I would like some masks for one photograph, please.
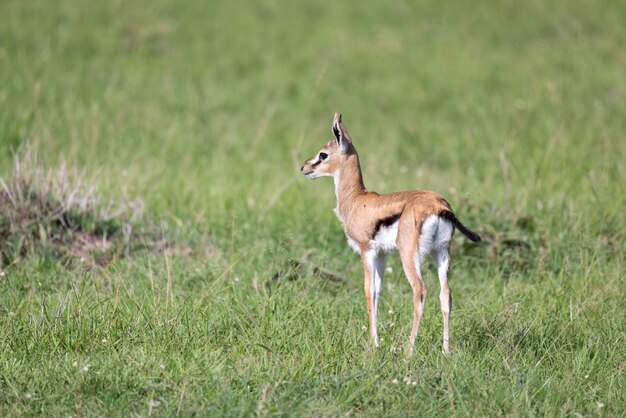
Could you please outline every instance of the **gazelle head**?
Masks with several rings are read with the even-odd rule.
[[[324,176],[335,176],[338,172],[344,161],[348,156],[355,153],[350,136],[342,122],[341,114],[335,113],[332,125],[332,130],[333,138],[323,146],[320,149],[313,157],[305,161],[301,169],[302,174],[307,176],[308,178],[313,179]]]

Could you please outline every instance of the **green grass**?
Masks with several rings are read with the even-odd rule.
[[[84,416],[155,415],[559,416],[624,416],[626,409],[626,319],[624,301],[626,114],[626,7],[618,1],[436,2],[302,2],[34,1],[6,0],[0,3],[0,177],[6,181],[12,170],[12,151],[30,143],[52,168],[66,161],[87,172],[105,199],[144,201],[146,214],[195,250],[191,256],[145,251],[117,259],[103,268],[64,263],[47,253],[35,253],[3,267],[0,279],[0,415]],[[453,355],[441,356],[441,324],[434,272],[426,276],[430,295],[414,358],[404,356],[412,314],[410,290],[396,257],[391,260],[381,304],[381,348],[369,349],[360,262],[348,247],[335,215],[333,185],[327,178],[312,183],[299,174],[299,166],[329,138],[331,117],[340,111],[361,155],[366,187],[381,192],[418,188],[437,190],[451,202],[461,220],[485,238],[479,247],[455,237],[451,281],[454,303],[451,326]],[[346,276],[337,284],[308,274],[292,279],[275,274],[313,248],[310,262]]]

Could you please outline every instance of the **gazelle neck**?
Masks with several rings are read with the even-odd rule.
[[[337,213],[343,221],[345,220],[355,197],[362,193],[366,192],[362,177],[362,174],[357,153],[355,150],[352,154],[347,155],[344,162],[334,175],[335,188],[337,203]]]

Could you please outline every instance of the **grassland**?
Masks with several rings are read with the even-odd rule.
[[[141,250],[100,267],[62,260],[43,250],[4,263],[0,275],[0,415],[87,416],[170,415],[545,416],[625,416],[626,319],[624,301],[626,114],[626,6],[619,1],[383,2],[227,2],[3,0],[0,4],[0,178],[9,181],[15,150],[27,145],[37,150],[47,170],[56,170],[64,161],[85,171],[104,200],[143,200],[146,222],[191,251]],[[327,139],[334,111],[341,111],[360,153],[367,188],[381,192],[413,188],[436,189],[451,201],[461,220],[485,238],[479,247],[456,237],[451,284],[454,300],[451,357],[440,355],[441,323],[437,297],[430,297],[414,358],[404,356],[411,318],[410,290],[397,259],[390,260],[381,307],[381,348],[374,352],[368,345],[360,263],[347,246],[333,209],[332,181],[311,182],[299,175],[299,165]],[[310,265],[339,272],[344,279],[333,283],[306,270],[289,275],[289,261],[307,255]],[[433,271],[425,277],[432,296],[437,294]]]

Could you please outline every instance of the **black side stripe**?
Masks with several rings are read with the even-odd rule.
[[[388,227],[395,223],[400,218],[401,214],[402,213],[398,213],[388,217],[380,219],[376,222],[372,236],[372,239],[376,238],[375,237],[378,233],[381,227]]]

